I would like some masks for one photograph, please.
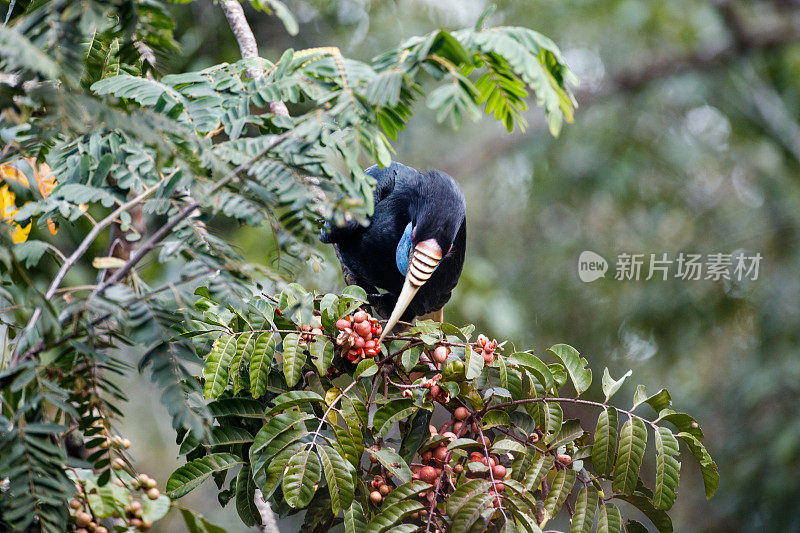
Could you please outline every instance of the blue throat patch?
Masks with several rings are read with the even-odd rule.
[[[411,236],[412,232],[412,224],[410,221],[405,229],[396,249],[396,264],[398,269],[403,276],[405,276],[408,270],[410,251],[411,253],[412,240]]]

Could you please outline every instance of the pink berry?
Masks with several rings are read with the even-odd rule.
[[[366,337],[367,335],[371,334],[371,328],[369,323],[365,321],[360,321],[355,324],[353,329],[356,333],[362,337]]]
[[[353,315],[353,319],[355,323],[360,323],[365,321],[369,318],[368,314],[364,311],[359,310]]]

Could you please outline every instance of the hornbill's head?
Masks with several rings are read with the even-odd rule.
[[[464,196],[453,178],[446,174],[437,170],[423,172],[417,186],[412,192],[408,203],[410,220],[397,246],[396,253],[396,261],[398,269],[405,277],[403,286],[391,315],[383,329],[380,341],[388,334],[403,314],[420,288],[427,282],[443,258],[452,251],[456,236],[465,220],[466,206]]]

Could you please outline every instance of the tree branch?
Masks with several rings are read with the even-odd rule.
[[[246,74],[252,78],[259,78],[263,76],[263,70],[256,40],[244,14],[243,8],[238,0],[223,0],[220,5],[224,12],[233,33],[239,45],[241,55],[243,59],[255,59],[255,65],[247,69]],[[270,112],[274,114],[288,117],[289,113],[287,107],[283,102],[278,101],[269,103]]]

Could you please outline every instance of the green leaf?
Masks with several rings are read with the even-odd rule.
[[[275,16],[276,16],[280,19],[289,35],[294,36],[298,34],[299,28],[298,23],[289,9],[284,3],[278,0],[253,0],[253,3],[257,3],[259,4],[263,2],[268,4]]]
[[[411,500],[407,500],[382,508],[381,512],[371,520],[364,533],[382,533],[390,530],[396,527],[406,518],[424,508],[423,504],[419,502]]]
[[[627,519],[624,524],[624,529],[626,533],[649,533],[649,531],[644,525],[637,521],[632,519]]]
[[[514,440],[508,438],[504,438],[492,444],[491,449],[492,453],[497,453],[499,454],[509,452],[511,451],[519,453],[527,453],[526,447]]]
[[[447,511],[453,518],[452,531],[469,531],[471,527],[481,516],[482,512],[497,496],[484,493],[475,493],[465,500],[455,515]],[[479,525],[480,529],[485,529]]]
[[[289,459],[282,482],[282,490],[286,503],[296,509],[306,507],[314,496],[321,478],[321,469],[319,460],[315,452],[309,448],[303,448]]]
[[[618,456],[614,467],[612,487],[615,492],[620,492],[631,495],[635,490],[647,440],[647,431],[644,422],[638,418],[631,417],[623,426],[620,433]]]
[[[233,397],[235,398],[226,398],[213,401],[208,404],[208,408],[211,415],[215,418],[235,417],[263,419],[265,416],[262,403],[256,400],[247,398]]]
[[[249,465],[244,465],[240,470],[237,476],[235,485],[236,495],[236,508],[240,518],[246,526],[251,527],[257,524],[261,525],[261,516],[255,504],[255,491],[256,485],[251,475],[251,471]]]
[[[383,503],[384,506],[389,506],[406,499],[414,497],[421,492],[431,489],[434,486],[419,480],[408,483],[404,483],[397,487],[384,498]]]
[[[691,452],[699,462],[703,479],[706,498],[709,499],[715,494],[719,484],[719,473],[717,465],[710,456],[705,447],[695,435],[687,432],[680,432],[677,436],[685,442],[690,449]]]
[[[491,486],[491,481],[480,479],[475,479],[461,484],[457,487],[446,501],[445,506],[447,515],[452,517],[456,516],[462,507],[470,500],[477,495],[485,494]]]
[[[566,368],[576,390],[579,395],[586,391],[592,383],[592,371],[586,367],[588,364],[586,359],[582,358],[576,349],[566,344],[556,344],[547,350],[560,360]]]
[[[399,455],[404,458],[406,462],[410,462],[415,454],[426,441],[430,435],[429,429],[432,413],[426,409],[421,409],[403,424],[401,424],[403,437],[399,451]]]
[[[576,472],[571,469],[564,469],[557,472],[553,480],[549,491],[544,503],[544,507],[548,516],[552,518],[556,517],[559,513],[576,480]]]
[[[403,368],[406,372],[410,372],[417,365],[420,356],[423,350],[422,346],[417,345],[407,350],[403,351],[401,358],[401,363]]]
[[[290,407],[310,402],[314,402],[325,403],[325,400],[318,394],[312,391],[299,390],[301,391],[290,391],[277,396],[273,401],[275,405],[266,412],[264,416],[268,417],[276,413],[284,411]]]
[[[299,345],[300,336],[296,333],[286,334],[283,340],[283,368],[287,386],[294,387],[299,381],[302,374],[302,369],[306,361],[306,355],[303,347]]]
[[[547,454],[540,454],[539,456],[525,474],[525,487],[530,491],[538,490],[542,480],[546,477],[548,473],[553,467],[555,463],[555,459],[553,455]]]
[[[581,437],[585,433],[578,419],[570,419],[563,423],[560,430],[557,434],[552,434],[552,437],[545,440],[551,450],[567,444]]]
[[[342,290],[342,295],[350,297],[362,303],[368,303],[367,295],[366,291],[358,285],[349,285]]]
[[[253,441],[253,436],[245,429],[236,426],[226,425],[212,427],[210,444],[214,446],[225,446],[248,443]]]
[[[551,390],[554,385],[554,380],[553,375],[549,367],[537,357],[531,353],[523,352],[518,352],[510,355],[505,361],[509,364],[522,367],[529,371],[539,382],[547,390]]]
[[[627,378],[632,375],[632,370],[628,370],[619,380],[614,380],[610,375],[607,367],[605,367],[602,379],[602,388],[605,395],[605,402],[608,402],[611,397],[617,392]]]
[[[373,417],[373,427],[379,436],[385,436],[395,422],[409,417],[419,409],[411,399],[397,399],[389,402],[380,407],[375,413]]]
[[[466,379],[471,380],[476,378],[481,375],[485,363],[482,355],[471,348],[467,348],[465,355]]]
[[[378,372],[379,368],[373,359],[363,359],[357,366],[353,376],[354,379],[366,378],[374,375]]]
[[[614,505],[608,502],[604,502],[600,505],[597,529],[597,533],[621,533],[622,527],[622,517],[618,508]]]
[[[231,362],[236,354],[236,337],[229,335],[222,335],[215,341],[211,352],[205,362],[203,373],[205,381],[204,391],[206,398],[213,399],[219,397],[228,385],[229,373]]]
[[[318,335],[313,343],[309,344],[309,350],[313,364],[317,369],[321,375],[326,374],[332,364],[334,353],[333,345],[328,339]]]
[[[676,497],[676,489],[679,483],[679,474],[681,463],[676,460],[680,453],[677,439],[668,428],[658,427],[655,432],[656,464],[656,481],[653,500],[655,507],[666,510],[671,509]]]
[[[142,505],[142,519],[152,522],[159,520],[165,516],[170,509],[170,499],[167,495],[161,494],[157,499],[153,500],[149,498],[143,498]]]
[[[186,508],[180,508],[180,511],[186,525],[189,533],[226,533],[226,530],[209,522],[201,515]]]
[[[240,458],[228,453],[217,453],[196,459],[180,467],[174,471],[168,479],[166,489],[170,498],[176,499],[181,497],[194,489],[214,473],[221,472],[242,464],[244,463]]]
[[[634,410],[639,404],[646,403],[649,405],[658,413],[671,406],[671,397],[669,393],[666,389],[662,389],[657,393],[651,396],[648,396],[644,385],[638,385],[634,395],[633,408]]]
[[[287,412],[271,417],[268,423],[259,430],[249,451],[249,456],[254,479],[264,475],[265,469],[274,456],[302,437],[309,434],[304,424],[306,420],[315,419],[312,415],[296,412]]]
[[[483,451],[484,447],[482,443],[480,443],[473,439],[465,437],[461,437],[456,439],[452,441],[447,445],[447,449],[450,450],[460,449],[469,450]]]
[[[702,430],[697,422],[692,416],[685,413],[680,413],[668,408],[659,412],[659,421],[667,421],[674,425],[679,431],[689,433],[699,440],[704,437]]]
[[[250,361],[249,369],[250,387],[251,393],[254,398],[258,398],[266,392],[269,374],[271,369],[275,350],[275,341],[272,333],[261,333],[256,340]]]
[[[256,344],[256,340],[259,336],[254,332],[246,332],[237,338],[236,353],[230,365],[230,373],[232,378],[234,394],[239,394],[242,388],[240,372],[246,370],[251,361]]]
[[[615,494],[613,497],[627,502],[633,505],[643,513],[656,527],[659,533],[672,533],[673,529],[672,521],[666,512],[660,509],[656,509],[650,499],[638,492],[630,495],[620,494]]]
[[[486,413],[481,420],[482,429],[487,429],[500,426],[507,427],[511,425],[511,422],[508,413],[500,409],[493,409]]]
[[[334,515],[338,515],[340,508],[344,509],[348,509],[353,501],[354,493],[353,476],[351,470],[351,466],[335,449],[324,445],[316,447],[321,460],[331,499],[331,509]]]
[[[609,406],[601,412],[598,418],[591,455],[593,465],[598,474],[602,476],[608,476],[612,471],[616,456],[618,424],[618,417],[617,410],[613,407]]]
[[[412,478],[412,473],[407,463],[396,453],[386,448],[383,448],[373,454],[374,457],[394,476],[398,477],[402,483],[409,483]]]
[[[344,511],[344,521],[345,533],[361,533],[367,529],[366,516],[360,503],[355,499],[349,507]]]
[[[579,492],[575,504],[574,512],[571,523],[570,533],[591,533],[592,527],[597,509],[599,499],[599,495],[596,489],[592,485],[583,487]]]

